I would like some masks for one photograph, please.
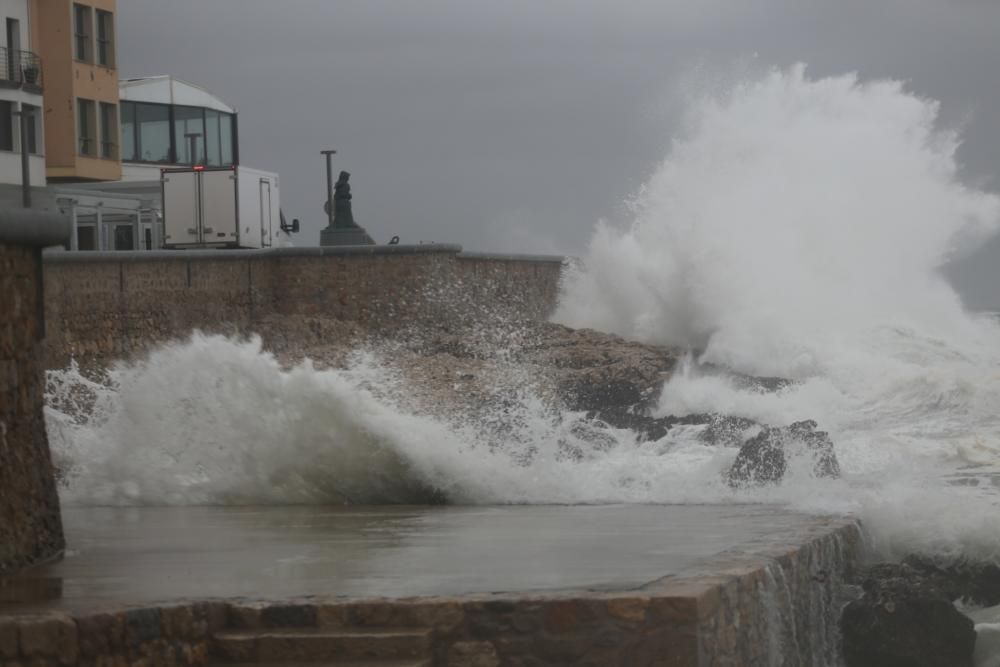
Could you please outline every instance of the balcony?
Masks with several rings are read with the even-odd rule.
[[[11,88],[18,88],[22,87],[32,92],[42,92],[42,75],[41,60],[35,53],[28,51],[12,50],[6,47],[0,47],[0,86]]]

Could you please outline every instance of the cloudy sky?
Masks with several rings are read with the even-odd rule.
[[[1000,191],[1000,3],[995,0],[634,0],[618,2],[586,0],[283,0],[119,0],[119,66],[123,76],[169,74],[207,87],[240,111],[241,159],[247,165],[280,173],[284,213],[303,220],[300,244],[317,243],[325,194],[323,148],[336,148],[335,168],[351,171],[356,218],[381,243],[398,234],[404,242],[455,242],[474,250],[577,254],[581,251],[596,220],[626,221],[625,203],[664,156],[678,117],[680,93],[695,82],[741,69],[806,63],[813,77],[856,71],[864,78],[889,77],[905,80],[913,91],[942,101],[943,122],[963,130],[965,141],[960,153],[967,183]],[[1000,243],[995,241],[952,273],[971,306],[1000,307]]]

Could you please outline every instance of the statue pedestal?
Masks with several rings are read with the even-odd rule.
[[[335,228],[328,227],[322,230],[321,229],[319,246],[373,245],[376,243],[361,226],[356,226],[351,228]]]

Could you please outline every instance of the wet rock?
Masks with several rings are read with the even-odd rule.
[[[845,658],[849,667],[912,665],[919,667],[972,665],[976,636],[973,622],[955,607],[954,600],[962,600],[984,605],[1000,603],[1000,568],[994,563],[972,561],[968,559],[931,559],[911,555],[900,562],[875,564],[860,576],[864,592],[863,597],[848,604],[844,609],[841,622]]]
[[[523,358],[544,368],[554,381],[561,399],[569,409],[582,411],[601,410],[617,407],[628,407],[639,413],[654,404],[666,379],[671,375],[679,357],[679,350],[629,341],[616,336],[586,329],[572,329],[559,325],[549,324],[540,329],[533,345],[524,349]]]
[[[949,600],[937,597],[906,597],[895,595],[880,597],[867,595],[862,599],[851,602],[845,607],[841,620],[844,658],[848,667],[972,667],[976,636],[973,622],[957,610]]]
[[[700,434],[700,439],[708,444],[740,447],[747,440],[746,435],[751,429],[762,428],[760,424],[750,418],[736,417],[716,414],[711,416],[707,428]]]
[[[937,559],[912,555],[897,563],[881,563],[874,565],[867,570],[862,584],[866,590],[917,593],[926,597],[939,597],[988,607],[1000,604],[1000,567],[997,563],[978,561],[966,558],[950,559]]]
[[[729,472],[729,485],[736,486],[751,484],[775,483],[781,480],[786,470],[783,438],[779,429],[765,428],[756,436],[743,444]]]
[[[789,449],[796,445],[803,446],[808,454],[814,458],[813,473],[819,477],[837,477],[840,473],[839,463],[835,454],[832,441],[826,432],[816,430],[816,421],[806,420],[784,427],[762,427],[761,431],[743,444],[729,472],[728,481],[731,486],[761,485],[780,482],[786,472]]]
[[[762,393],[771,393],[780,391],[794,384],[793,381],[784,378],[765,376],[753,376],[739,374],[731,376],[736,386],[741,389],[750,389]]]
[[[717,419],[717,415],[700,413],[682,416],[653,417],[634,410],[628,406],[614,406],[590,411],[586,414],[588,419],[602,422],[614,428],[627,429],[636,433],[642,441],[657,440],[663,437],[673,428],[680,425],[703,425],[710,424]]]
[[[602,422],[611,427],[633,431],[644,441],[661,439],[677,426],[706,426],[697,437],[706,444],[739,447],[746,441],[747,432],[756,428],[762,428],[760,424],[751,419],[711,413],[697,413],[681,416],[670,415],[661,417],[653,417],[641,412],[636,412],[631,406],[614,406],[589,411],[586,418]]]

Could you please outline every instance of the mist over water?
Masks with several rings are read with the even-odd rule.
[[[686,130],[634,201],[635,220],[627,230],[598,226],[587,254],[568,277],[556,319],[644,341],[689,347],[703,360],[752,374],[790,377],[796,384],[769,395],[698,374],[695,363],[666,383],[659,413],[721,412],[779,425],[812,418],[831,434],[845,475],[841,480],[816,480],[807,461],[792,461],[784,483],[774,488],[733,492],[723,480],[736,451],[702,444],[693,430],[675,430],[658,442],[641,442],[629,431],[607,430],[596,447],[583,415],[555,412],[524,385],[502,417],[508,426],[501,443],[484,423],[420,414],[406,397],[409,389],[376,354],[359,353],[348,370],[285,369],[256,342],[201,336],[159,349],[139,364],[118,366],[102,384],[88,381],[74,368],[49,374],[48,424],[54,455],[64,472],[63,499],[75,504],[180,504],[376,502],[545,503],[773,502],[812,512],[859,512],[883,549],[1000,555],[1000,328],[991,320],[968,314],[939,271],[948,260],[992,234],[1000,223],[1000,198],[961,185],[955,158],[958,136],[936,127],[937,103],[914,96],[896,81],[859,82],[854,76],[810,80],[801,66],[744,82],[692,105]]]

